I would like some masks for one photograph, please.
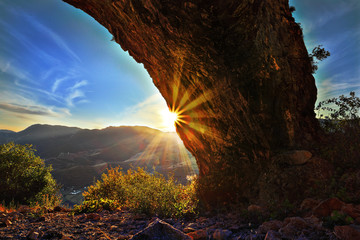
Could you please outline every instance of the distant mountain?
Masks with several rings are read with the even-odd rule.
[[[146,127],[133,126],[111,127],[99,130],[97,129],[91,130],[72,127],[45,125],[36,124],[31,126],[20,132],[16,132],[0,130],[0,144],[6,143],[12,141],[21,144],[32,144],[37,150],[36,154],[45,160],[45,164],[51,164],[53,168],[52,174],[57,181],[65,187],[62,189],[72,195],[80,194],[78,190],[90,185],[93,183],[94,179],[98,179],[107,168],[119,166],[124,170],[137,167],[144,167],[151,171],[155,170],[166,175],[173,174],[175,178],[182,182],[186,182],[186,176],[194,174],[198,172],[194,157],[186,150],[176,133],[166,133]],[[68,200],[69,205],[78,200]]]
[[[14,131],[8,130],[4,130],[0,129],[0,134],[4,133],[7,134],[16,133]]]

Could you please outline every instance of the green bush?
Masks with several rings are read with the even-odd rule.
[[[0,200],[6,205],[15,204],[44,206],[49,207],[57,205],[61,202],[61,198],[59,194],[59,187],[50,174],[52,167],[46,167],[43,160],[34,154],[35,149],[33,149],[31,145],[20,145],[11,143],[0,145],[0,190],[1,188]]]
[[[142,213],[150,215],[158,215],[164,217],[178,217],[195,214],[198,201],[195,195],[195,180],[190,184],[185,186],[177,183],[171,178],[167,180],[164,176],[158,173],[151,174],[140,168],[136,170],[128,170],[126,174],[122,172],[120,168],[110,169],[102,175],[102,179],[98,181],[93,185],[88,188],[87,192],[84,193],[84,201],[82,205],[76,206],[75,210],[79,212],[87,212],[96,211],[100,209],[104,209],[104,202],[111,203],[111,208],[121,207],[125,207],[134,212]]]

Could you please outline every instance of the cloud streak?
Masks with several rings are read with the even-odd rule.
[[[344,77],[344,76],[339,74],[331,78],[326,79],[318,83],[319,92],[319,96],[318,101],[320,101],[334,97],[336,97],[342,94],[346,94],[345,95],[350,93],[350,91],[360,92],[360,77],[356,77],[351,79],[349,79],[345,82],[343,81]]]
[[[74,62],[80,63],[81,59],[78,56],[68,45],[59,34],[58,34],[50,28],[36,19],[35,17],[28,14],[22,10],[17,8],[13,8],[9,7],[8,11],[12,13],[12,15],[19,17],[23,19],[25,23],[29,23],[31,25],[30,27],[39,32],[44,36],[51,40],[55,45],[69,56]],[[19,42],[27,47],[31,47],[29,49],[46,59],[53,61],[58,62],[58,60],[44,51],[40,48],[36,46],[30,41],[29,41],[28,37],[19,32],[15,29],[13,29],[10,25],[5,22],[0,20],[0,24],[6,27],[7,31],[16,38]]]
[[[89,83],[85,80],[81,80],[83,81],[76,82],[72,87],[68,88],[69,94],[65,97],[65,101],[68,107],[74,107],[74,105],[75,99],[79,99],[81,100],[76,103],[82,103],[87,102],[86,97],[85,99],[85,94],[80,88],[85,86]]]
[[[53,84],[51,89],[52,93],[55,93],[58,88],[60,84],[68,79],[68,77],[62,77],[64,78],[59,78],[55,80],[54,84]]]
[[[4,110],[10,112],[24,114],[34,115],[47,116],[58,117],[65,114],[68,115],[70,114],[68,110],[64,109],[57,109],[61,111],[57,112],[53,111],[53,109],[40,106],[27,106],[15,104],[7,103],[0,103],[0,110]]]

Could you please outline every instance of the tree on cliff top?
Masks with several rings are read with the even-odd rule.
[[[1,188],[0,200],[7,205],[11,203],[31,205],[38,204],[41,206],[45,204],[50,205],[55,205],[60,203],[59,188],[50,173],[52,169],[51,166],[47,167],[42,159],[34,154],[35,149],[30,145],[19,145],[11,142],[6,144],[0,145],[0,190]]]
[[[312,67],[312,73],[315,73],[318,69],[318,65],[317,67],[318,61],[314,60],[316,59],[320,61],[321,61],[325,59],[330,56],[330,52],[326,50],[324,49],[326,48],[322,48],[322,45],[319,45],[313,49],[311,54],[310,55],[309,54]]]

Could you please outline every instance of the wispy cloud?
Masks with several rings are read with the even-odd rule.
[[[31,79],[29,73],[26,71],[18,68],[12,64],[10,60],[6,60],[0,57],[0,71],[9,75],[16,79],[20,80],[24,80],[30,82],[34,84],[36,84],[36,82],[32,80]]]
[[[60,61],[55,57],[51,55],[45,51],[39,46],[35,44],[29,40],[29,36],[27,36],[23,33],[19,31],[15,28],[6,22],[0,19],[0,24],[1,26],[5,31],[8,36],[11,36],[10,39],[15,40],[17,45],[22,49],[29,52],[34,56],[38,56],[39,58],[40,59],[46,62],[55,64],[59,64]]]
[[[89,83],[85,80],[81,80],[83,81],[76,82],[72,87],[68,88],[68,94],[65,98],[65,102],[66,102],[68,107],[73,107],[74,105],[75,99],[81,99],[76,103],[83,103],[88,101],[85,98],[85,94],[83,90],[80,90],[80,88],[85,86]]]
[[[28,15],[29,14],[24,14],[24,18],[28,20],[38,31],[44,33],[56,43],[59,48],[65,51],[68,55],[72,57],[72,59],[78,61],[76,62],[81,62],[80,58],[75,53],[59,35],[45,25],[41,23],[32,16]]]
[[[13,15],[22,16],[20,17],[25,19],[27,23],[31,24],[34,28],[36,30],[42,34],[42,35],[46,36],[50,39],[64,52],[73,60],[76,62],[81,62],[81,60],[78,56],[68,45],[59,34],[58,34],[50,28],[36,19],[35,17],[28,14],[20,9],[17,9],[9,8],[9,11],[11,11]],[[26,36],[23,35],[13,29],[7,24],[3,22],[2,24],[6,26],[8,26],[8,30],[15,36],[20,40],[25,40],[26,45],[34,45],[28,41]],[[44,53],[48,57],[52,58],[53,57],[47,54],[47,53],[36,47],[36,48],[40,50],[40,53]]]
[[[38,106],[26,106],[15,104],[4,103],[0,103],[0,109],[5,110],[11,112],[19,113],[24,114],[38,115],[45,116],[59,116],[59,114],[55,113],[51,108],[47,108]]]
[[[85,80],[81,80],[83,81],[76,82],[75,85],[68,89],[72,91],[87,85],[89,83]]]
[[[15,92],[7,90],[0,90],[0,109],[9,111],[9,112],[29,114],[35,115],[52,116],[57,116],[55,117],[64,116],[71,116],[69,109],[61,107],[57,107],[52,105],[48,105],[39,103],[37,101],[31,94],[27,96],[23,93],[17,91]]]
[[[52,93],[55,93],[58,88],[60,84],[68,79],[68,77],[64,77],[60,78],[55,79],[55,80],[54,82],[51,89]]]
[[[74,100],[78,98],[84,97],[84,96],[83,92],[79,91],[80,90],[77,90],[73,91],[67,96],[65,100],[66,100],[66,102],[69,107],[73,107],[74,105]]]
[[[319,97],[318,96],[318,101],[320,101],[334,97],[336,97],[342,94],[349,94],[351,90],[360,93],[360,77],[356,77],[351,79],[347,79],[347,82],[343,81],[344,77],[343,75],[339,74],[340,75],[335,75],[334,77],[326,79],[318,83],[318,87],[319,91],[318,93]]]

